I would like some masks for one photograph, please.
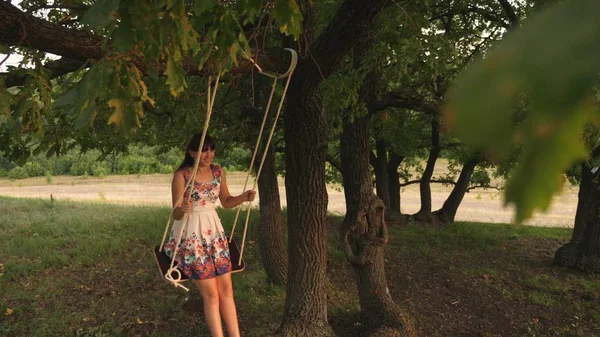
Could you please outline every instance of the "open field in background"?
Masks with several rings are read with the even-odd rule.
[[[0,196],[23,197],[49,199],[51,194],[59,200],[85,201],[124,204],[170,206],[170,184],[172,176],[167,174],[147,175],[106,176],[102,179],[96,177],[70,176],[62,176],[52,177],[52,182],[48,183],[46,177],[40,177],[17,180],[0,179]],[[513,209],[504,207],[502,192],[494,189],[478,189],[466,194],[455,218],[459,221],[472,221],[496,223],[511,223],[513,216]],[[576,210],[578,187],[567,184],[561,194],[556,197],[548,212],[537,214],[525,223],[530,225],[552,227],[572,227]],[[416,213],[420,206],[418,183],[403,189],[401,195],[401,205],[404,213]],[[345,201],[342,189],[338,186],[328,186],[329,200],[328,211],[337,214],[345,214]],[[439,184],[432,184],[432,198],[434,210],[440,208],[453,187]],[[226,175],[231,193],[241,193],[246,175],[242,172],[230,172]],[[448,171],[445,161],[441,161],[436,167],[435,177]],[[280,177],[280,191],[282,206],[286,205],[284,181]],[[251,179],[248,186],[252,186],[253,180]]]
[[[186,293],[160,280],[151,251],[160,241],[169,209],[165,207],[119,205],[0,197],[0,336],[15,337],[59,336],[90,337],[188,337],[209,335],[199,305],[199,293],[196,289]],[[587,337],[600,336],[600,277],[560,270],[552,265],[553,255],[557,248],[569,240],[571,229],[495,224],[459,222],[446,228],[433,228],[420,226],[392,227],[385,253],[388,287],[396,303],[407,312],[417,337],[525,337],[557,336]],[[285,289],[268,283],[258,255],[256,232],[250,229],[245,251],[246,271],[232,275],[242,336],[257,337],[275,331],[281,319],[285,298]],[[340,248],[338,234],[342,216],[329,216],[327,220],[327,294],[329,322],[339,337],[357,336],[360,331],[359,306],[353,271]],[[219,209],[225,227],[231,225],[235,211]],[[256,222],[258,212],[254,212],[251,224]]]

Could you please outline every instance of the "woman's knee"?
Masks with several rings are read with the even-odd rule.
[[[221,278],[219,276],[217,279],[217,285],[220,299],[221,298],[233,298],[233,289],[232,285],[231,278],[227,276],[225,276]]]
[[[219,301],[220,295],[216,288],[214,291],[210,290],[212,291],[203,292],[202,294],[203,300],[212,303],[218,303]]]
[[[201,293],[203,300],[207,303],[211,303],[218,304],[220,295],[219,290],[216,283],[213,278],[213,280],[197,281],[196,283]]]
[[[225,286],[220,288],[219,291],[219,298],[233,298],[233,289],[230,284],[229,286]]]

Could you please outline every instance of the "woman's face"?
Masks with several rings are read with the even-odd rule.
[[[200,156],[199,165],[200,166],[210,166],[211,163],[214,158],[215,151],[213,148],[209,148],[205,151],[201,152]],[[198,157],[198,153],[199,152],[190,150],[189,152],[192,157],[196,160],[197,155]]]

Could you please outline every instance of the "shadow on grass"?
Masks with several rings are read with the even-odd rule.
[[[152,258],[152,247],[161,240],[169,209],[159,207],[125,206],[5,198],[0,198],[0,293],[0,336],[174,336],[208,336],[201,309],[200,295],[194,288],[189,294],[173,287],[161,280]],[[443,229],[412,225],[390,229],[390,241],[385,251],[388,286],[395,302],[411,314],[420,336],[591,336],[600,334],[600,282],[599,277],[562,272],[552,266],[553,252],[570,237],[570,230],[494,224],[458,223]],[[286,289],[268,284],[258,256],[254,231],[250,227],[245,251],[246,271],[232,275],[243,336],[263,336],[276,330],[281,320]],[[342,217],[328,217],[328,314],[330,323],[339,336],[354,336],[360,332],[359,305],[353,273],[340,249],[337,234]],[[231,226],[234,212],[223,210],[219,212],[225,227]],[[258,212],[253,212],[251,224],[256,223]],[[241,236],[242,218],[236,233]]]

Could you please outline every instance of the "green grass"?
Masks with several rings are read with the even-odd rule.
[[[0,197],[0,332],[0,336],[173,336],[173,327],[177,326],[177,336],[206,336],[207,332],[201,312],[186,308],[186,299],[199,299],[197,289],[187,293],[160,280],[150,249],[160,243],[170,210],[166,207],[122,206],[98,203],[83,203]],[[413,225],[403,228],[390,227],[390,240],[385,254],[389,287],[399,303],[411,310],[421,324],[433,324],[431,317],[423,316],[430,302],[411,302],[412,294],[421,294],[438,282],[452,282],[455,276],[461,288],[466,284],[490,295],[510,310],[518,302],[543,312],[562,310],[574,323],[551,330],[565,335],[582,336],[593,330],[590,325],[600,326],[599,307],[593,299],[600,298],[600,281],[597,277],[566,273],[542,265],[539,269],[516,268],[518,263],[511,255],[504,256],[506,246],[527,244],[528,240],[569,239],[571,230],[565,229],[460,222],[444,229]],[[246,271],[233,275],[236,300],[243,336],[261,336],[274,331],[280,322],[285,298],[285,288],[269,284],[260,263],[253,224],[257,223],[259,211],[252,210],[245,251]],[[328,313],[332,324],[341,335],[354,332],[358,324],[360,311],[353,274],[340,247],[338,232],[341,217],[329,217],[327,245],[328,259]],[[520,326],[525,335],[546,335],[549,327],[525,320]],[[228,233],[235,216],[235,210],[218,210]],[[246,212],[242,211],[236,228],[236,239],[241,240]],[[465,297],[470,293],[451,288]],[[446,310],[446,303],[435,310]],[[480,302],[479,294],[471,301]],[[492,258],[497,259],[496,264],[489,263]],[[453,335],[442,331],[437,335]]]
[[[199,313],[191,313],[183,308],[187,297],[200,297],[195,288],[189,293],[174,288],[159,278],[151,253],[152,247],[160,243],[169,213],[169,208],[136,206],[121,206],[93,203],[56,202],[32,199],[0,198],[0,259],[2,266],[0,281],[0,336],[122,336],[137,335],[172,336],[172,325],[180,321],[185,322],[177,325],[180,336],[197,336],[202,329],[203,319]],[[244,308],[243,315],[256,316],[265,312],[277,318],[283,310],[284,288],[266,284],[266,277],[249,243],[244,256],[249,266],[245,272],[234,275],[237,301]],[[268,327],[270,322],[258,319],[259,326],[245,330],[246,334],[258,335]],[[221,215],[225,228],[230,226],[234,216],[233,210],[223,211]],[[244,223],[244,217],[238,224],[237,237],[241,237]],[[252,219],[256,219],[259,212],[252,212]],[[6,316],[7,308],[14,312]]]
[[[534,275],[525,279],[521,280],[522,284],[531,288],[532,289],[545,292],[545,293],[560,294],[566,293],[570,288],[570,284],[562,282],[562,281],[555,278],[550,275],[544,274]]]
[[[451,226],[447,227],[442,230],[434,227],[410,224],[407,229],[403,228],[390,228],[390,235],[397,237],[400,245],[410,245],[442,247],[461,247],[464,249],[485,250],[497,246],[507,240],[514,240],[531,237],[559,239],[569,239],[571,230],[567,228],[556,228],[523,226],[508,224],[492,224],[465,222],[456,222]]]

